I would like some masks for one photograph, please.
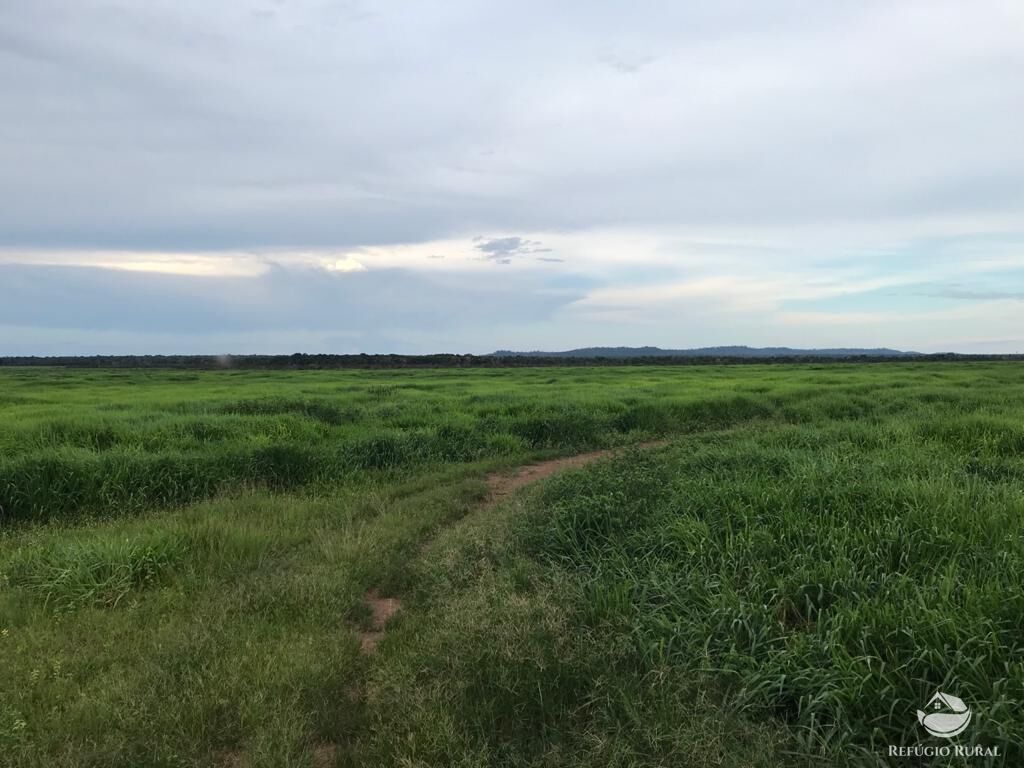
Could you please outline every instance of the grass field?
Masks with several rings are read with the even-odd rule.
[[[901,364],[864,365],[398,371],[215,372],[0,369],[0,764],[15,766],[620,766],[928,765],[931,758],[887,758],[889,745],[943,745],[920,728],[916,714],[939,689],[963,698],[974,710],[970,727],[953,744],[999,747],[1001,758],[939,759],[941,765],[1024,765],[1024,370],[1012,363]],[[485,504],[487,474],[542,458],[665,440],[554,476],[494,505]],[[372,588],[403,602],[375,654],[360,652],[360,635],[373,621],[363,596]]]

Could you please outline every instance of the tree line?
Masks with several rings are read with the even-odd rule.
[[[681,366],[717,364],[741,365],[760,364],[786,364],[903,363],[975,361],[1024,361],[1024,355],[996,354],[972,355],[949,353],[897,358],[886,356],[856,355],[845,357],[824,356],[744,357],[717,356],[541,357],[517,355],[432,354],[428,355],[372,354],[311,354],[297,353],[289,355],[182,355],[20,356],[0,357],[0,367],[49,366],[71,368],[170,369],[214,370],[219,369],[280,369],[285,370],[350,369],[459,368],[500,368],[622,366]]]

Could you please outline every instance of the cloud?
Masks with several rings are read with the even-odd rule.
[[[318,332],[357,331],[389,332],[400,338],[404,331],[433,332],[439,338],[467,324],[488,325],[530,322],[551,318],[559,309],[582,297],[583,293],[566,286],[553,287],[532,276],[508,276],[497,284],[477,281],[458,275],[427,275],[408,270],[339,271],[271,265],[268,271],[258,276],[205,276],[157,274],[98,268],[0,264],[0,284],[5,286],[6,300],[0,304],[0,326],[187,335],[250,332]]]
[[[483,258],[502,264],[509,264],[512,258],[540,253],[551,252],[551,248],[542,247],[542,243],[517,236],[509,236],[490,239],[479,237],[474,238],[475,249],[483,253]]]
[[[464,0],[431,0],[401,8],[350,0],[235,3],[36,0],[0,5],[0,168],[0,256],[6,318],[21,328],[90,330],[112,341],[141,316],[140,334],[202,334],[289,333],[301,345],[343,326],[368,345],[374,323],[420,345],[538,346],[620,342],[682,346],[692,328],[704,335],[690,341],[802,345],[795,329],[813,336],[812,313],[880,316],[883,288],[929,300],[934,311],[977,299],[960,332],[916,311],[900,312],[880,345],[925,347],[935,329],[972,344],[999,337],[985,324],[1014,320],[1011,309],[993,306],[1024,295],[1024,146],[1021,142],[1024,6],[999,0],[837,4],[812,2],[672,4],[653,12],[579,1],[482,5]],[[868,344],[837,331],[823,345]],[[14,285],[43,304],[7,301]],[[498,286],[491,265],[505,264]]]
[[[326,268],[328,271],[339,272],[356,272],[365,271],[366,267],[359,261],[351,257],[345,257],[335,260],[327,265]]]
[[[639,71],[644,67],[656,61],[658,57],[649,55],[626,54],[610,50],[600,52],[597,58],[602,63],[623,74],[633,74]]]
[[[1001,301],[1005,300],[1024,301],[1024,291],[973,290],[951,287],[925,292],[921,292],[920,295],[929,297],[972,300],[981,301]]]
[[[265,247],[352,247],[453,238],[471,231],[568,231],[600,227],[728,229],[739,224],[789,228],[830,221],[862,226],[927,217],[1016,215],[1024,204],[1024,152],[1014,129],[1024,121],[1016,74],[1024,68],[1024,13],[1013,3],[816,4],[789,0],[767,10],[683,4],[650,14],[570,2],[557,8],[535,2],[481,10],[459,0],[366,14],[364,4],[297,2],[275,7],[275,15],[254,20],[240,5],[161,1],[115,6],[96,0],[39,0],[0,8],[0,85],[7,117],[0,126],[0,162],[10,182],[0,187],[0,243],[10,246],[181,249]]]

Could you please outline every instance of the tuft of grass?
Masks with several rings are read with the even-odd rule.
[[[181,567],[189,553],[187,544],[169,533],[159,532],[145,536],[120,539],[105,537],[93,537],[68,541],[51,541],[15,551],[6,564],[6,580],[9,585],[23,590],[42,602],[47,608],[70,609],[85,605],[116,607],[132,592],[160,585],[176,568]]]

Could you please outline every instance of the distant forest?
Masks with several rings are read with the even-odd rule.
[[[482,368],[516,368],[566,366],[646,366],[728,364],[792,364],[905,363],[975,361],[1024,361],[1024,355],[997,354],[971,355],[950,353],[906,356],[878,355],[808,355],[762,356],[702,355],[574,356],[564,357],[515,354],[475,355],[443,354],[424,355],[368,354],[297,354],[288,355],[230,355],[60,356],[48,357],[32,356],[0,357],[0,366],[50,366],[72,368],[175,369],[273,369],[290,370],[323,369]]]
[[[784,357],[899,357],[918,356],[922,353],[885,348],[826,348],[754,347],[734,345],[683,349],[665,349],[651,346],[639,347],[590,347],[561,351],[519,351],[499,350],[492,354],[496,356],[564,357],[604,358],[609,357],[700,357],[704,358],[739,357],[769,358]]]

